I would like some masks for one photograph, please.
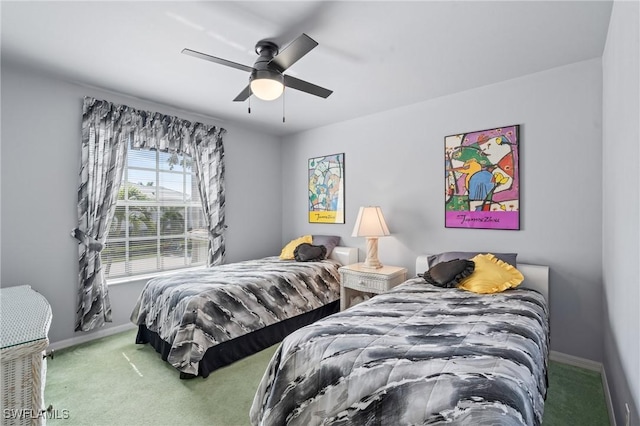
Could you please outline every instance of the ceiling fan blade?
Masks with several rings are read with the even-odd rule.
[[[248,66],[227,60],[209,55],[185,48],[180,52],[197,58],[206,60],[223,65],[249,72],[253,72],[253,67]]]
[[[326,98],[334,92],[332,91],[302,80],[296,78],[288,75],[284,75],[284,80],[285,86],[324,98]]]
[[[252,93],[251,90],[250,85],[247,85],[243,90],[243,91],[239,93],[233,101],[236,102],[242,102],[246,100],[250,97]]]
[[[318,43],[307,35],[303,33],[302,35],[297,38],[292,42],[270,61],[270,65],[274,65],[281,72],[286,70],[301,58],[318,45]]]

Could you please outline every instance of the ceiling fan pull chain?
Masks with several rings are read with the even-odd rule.
[[[248,114],[251,114],[251,96],[249,96],[248,103]]]
[[[283,116],[283,123],[285,123],[285,93],[286,91],[284,87],[283,89],[282,98]]]

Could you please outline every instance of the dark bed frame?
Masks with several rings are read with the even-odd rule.
[[[288,335],[300,328],[339,311],[341,301],[337,300],[314,310],[279,322],[219,344],[209,348],[200,362],[197,376],[191,374],[180,372],[180,379],[190,379],[200,376],[204,378],[208,377],[210,373],[217,369],[228,365],[236,361],[261,351],[281,341]],[[143,344],[149,343],[161,356],[163,360],[167,361],[171,345],[159,337],[157,333],[147,329],[145,325],[139,325],[136,343]]]

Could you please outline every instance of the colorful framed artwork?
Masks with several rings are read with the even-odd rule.
[[[336,154],[313,158],[308,159],[308,195],[309,223],[337,223],[341,224],[345,223],[344,212],[344,153]]]
[[[446,136],[445,141],[445,228],[501,229],[508,230],[520,230],[519,125],[504,127]]]

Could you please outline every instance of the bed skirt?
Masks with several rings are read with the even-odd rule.
[[[339,311],[341,301],[337,300],[312,311],[296,316],[216,345],[208,349],[199,364],[198,375],[204,378],[208,377],[210,373],[217,369],[228,365],[236,361],[261,351],[283,340],[287,335],[300,328]],[[138,328],[136,339],[136,344],[144,344],[149,343],[161,356],[163,360],[167,360],[171,345],[154,332],[150,330],[142,323]],[[197,377],[180,371],[180,379],[187,379]]]

